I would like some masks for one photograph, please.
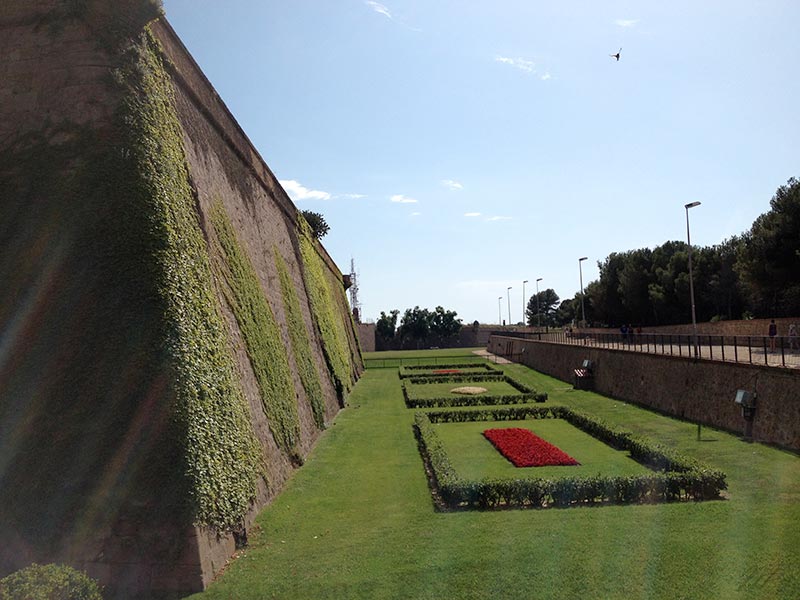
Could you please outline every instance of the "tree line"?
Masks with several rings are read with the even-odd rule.
[[[455,337],[460,333],[462,326],[462,320],[456,316],[458,312],[447,310],[438,305],[433,311],[416,306],[412,309],[406,309],[398,324],[399,309],[391,310],[388,315],[384,310],[376,323],[376,337],[386,345],[395,339],[401,346],[410,340],[417,348],[443,345],[446,341]]]
[[[770,210],[757,218],[748,231],[712,246],[692,248],[693,278],[697,321],[794,316],[800,315],[800,181],[792,177],[786,184],[778,188],[770,203]],[[617,326],[622,324],[657,325],[686,323],[691,317],[688,263],[689,247],[684,241],[668,241],[653,249],[645,248],[613,253],[599,263],[600,277],[586,286],[584,304],[587,321],[591,324]],[[533,296],[527,304],[526,321],[527,325],[560,326],[581,320],[581,298],[578,292],[573,298],[561,301],[553,289],[547,289]]]

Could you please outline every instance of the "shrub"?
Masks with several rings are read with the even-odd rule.
[[[65,565],[59,565],[53,564],[41,565],[34,563],[27,567],[15,572],[0,580],[0,600],[102,600],[102,596],[97,582],[84,573]]]
[[[716,499],[727,486],[725,474],[645,439],[619,429],[611,428],[587,415],[564,407],[508,407],[491,410],[439,411],[415,414],[414,429],[421,455],[429,473],[432,488],[441,508],[455,509],[517,507],[564,507],[602,502],[614,504]],[[603,441],[614,440],[624,449],[630,450],[633,458],[658,471],[651,474],[627,476],[566,477],[554,480],[536,479],[500,479],[464,480],[458,477],[450,462],[445,449],[432,423],[496,420],[535,418],[563,418],[584,431]]]

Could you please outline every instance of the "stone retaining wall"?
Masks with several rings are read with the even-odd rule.
[[[736,391],[742,389],[757,393],[757,409],[752,431],[753,439],[800,451],[800,370],[703,360],[695,362],[687,358],[648,354],[629,351],[578,346],[492,336],[488,346],[490,352],[505,356],[541,372],[572,383],[574,370],[587,358],[594,363],[594,388],[598,393],[651,408],[671,415],[734,432],[743,432],[745,423],[739,407],[734,402]]]

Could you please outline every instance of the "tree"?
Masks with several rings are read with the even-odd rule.
[[[305,219],[309,225],[316,239],[320,239],[328,233],[330,228],[322,214],[308,210],[303,210],[301,214]]]
[[[376,323],[376,334],[385,341],[393,339],[395,335],[399,310],[393,309],[388,316],[383,310],[380,316]]]
[[[784,316],[800,314],[800,235],[800,181],[791,177],[786,185],[779,187],[770,203],[771,210],[757,218],[749,232],[743,235],[736,265],[736,269],[747,290],[749,298],[756,313],[765,316]]]
[[[455,336],[460,332],[462,325],[462,320],[457,318],[457,312],[446,310],[442,306],[437,306],[434,312],[430,313],[430,319],[429,326],[431,335],[437,337],[440,341]]]
[[[399,331],[399,335],[404,339],[410,338],[416,341],[419,348],[421,341],[427,339],[430,332],[431,313],[426,309],[421,309],[417,305],[412,309],[407,309],[402,317]]]
[[[552,326],[557,325],[556,313],[559,302],[559,297],[551,287],[532,296],[529,300],[526,310],[527,323],[530,327],[539,325]]]

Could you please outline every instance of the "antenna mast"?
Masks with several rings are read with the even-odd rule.
[[[353,258],[351,258],[351,268],[350,273],[351,287],[349,288],[350,302],[353,316],[356,323],[360,323],[361,306],[358,297],[358,279]]]

